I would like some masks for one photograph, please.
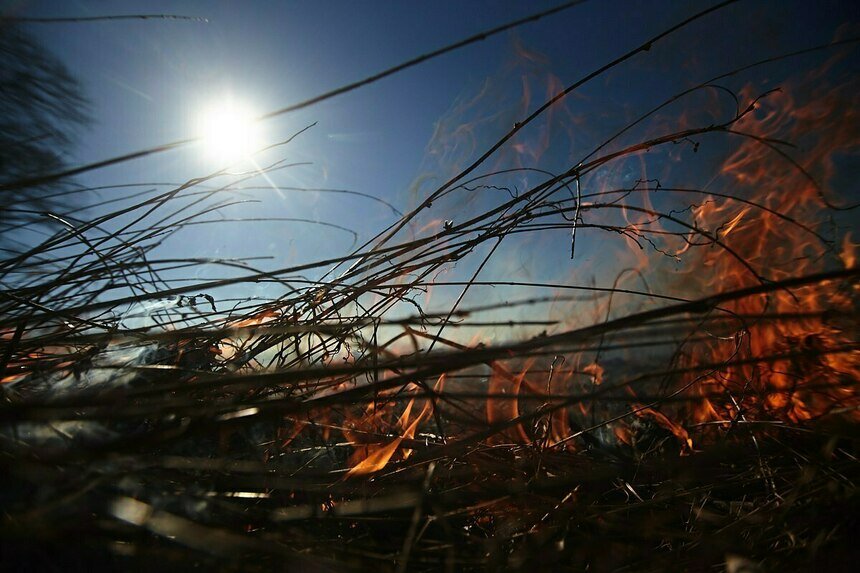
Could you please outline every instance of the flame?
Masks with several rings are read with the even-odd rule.
[[[743,219],[750,210],[748,206],[740,212],[730,221],[726,224],[721,234],[723,238],[727,237],[738,225]]]
[[[374,473],[383,469],[388,463],[399,447],[404,437],[400,436],[375,450],[363,460],[351,468],[346,474],[346,478]],[[415,429],[420,421],[420,419],[416,419],[406,431],[414,433]]]
[[[491,364],[492,373],[489,380],[488,389],[489,396],[504,395],[511,396],[506,398],[489,397],[486,402],[486,415],[488,424],[492,426],[500,426],[520,417],[518,397],[521,387],[530,367],[533,362],[531,360],[519,374],[514,374],[498,362]],[[490,443],[529,443],[531,440],[521,424],[517,424],[512,427],[495,435],[490,439]]]
[[[385,444],[374,444],[356,448],[351,460],[352,466],[346,474],[346,478],[375,473],[385,468],[398,451],[404,439],[413,439],[420,424],[430,416],[434,408],[433,401],[429,399],[423,399],[424,404],[421,410],[410,422],[410,418],[416,399],[412,397],[394,424],[395,428],[400,428],[401,434]],[[369,404],[367,416],[354,425],[361,428],[373,428],[372,421],[380,422],[391,408],[379,408],[374,404]],[[442,392],[445,384],[446,374],[441,374],[433,388],[433,394]],[[352,443],[357,443],[362,439],[357,433],[344,429],[344,434]],[[405,448],[401,452],[402,459],[406,459],[412,454],[413,450]]]
[[[851,233],[846,233],[843,239],[842,248],[839,255],[843,265],[847,269],[851,269],[856,266],[857,258],[857,248],[860,244],[851,242]]]
[[[753,286],[762,278],[776,280],[823,270],[828,261],[851,269],[856,263],[856,244],[845,234],[838,253],[816,235],[830,205],[828,182],[834,178],[834,156],[855,148],[858,122],[849,120],[844,115],[855,116],[854,106],[846,104],[856,98],[847,87],[829,90],[819,87],[795,86],[797,92],[812,94],[805,103],[789,89],[759,102],[754,112],[737,129],[749,135],[725,161],[720,172],[737,196],[746,196],[766,208],[755,210],[737,201],[713,196],[694,210],[695,227],[709,230],[734,256],[719,248],[690,249],[700,258],[697,272],[683,275],[684,284],[697,284],[697,292],[717,292]],[[694,393],[703,398],[686,414],[694,421],[733,420],[744,417],[800,422],[823,416],[835,408],[855,408],[860,402],[852,385],[842,383],[860,377],[860,354],[857,350],[832,351],[853,343],[852,333],[820,316],[824,311],[854,312],[851,296],[828,283],[787,291],[780,291],[736,301],[724,307],[739,316],[754,316],[760,313],[805,313],[809,318],[750,321],[722,340],[694,345],[689,351],[684,365],[728,363],[695,385]],[[776,152],[762,140],[804,142],[804,152],[796,166]],[[748,87],[743,96],[750,101],[754,92]],[[680,440],[683,434],[667,426]],[[824,184],[816,184],[809,178],[813,176]],[[669,420],[654,419],[663,426]]]
[[[623,422],[618,424],[613,427],[613,432],[615,436],[618,441],[632,447],[634,444],[633,434],[627,425]]]
[[[605,372],[604,368],[596,362],[592,362],[584,367],[582,371],[590,376],[592,385],[598,386],[602,384]]]
[[[687,430],[679,424],[670,420],[666,415],[652,408],[639,405],[633,404],[634,411],[637,417],[642,418],[649,418],[662,427],[668,430],[677,438],[681,445],[682,449],[682,453],[688,453],[692,451],[693,446],[693,442]],[[629,430],[627,433],[629,440]]]
[[[501,429],[487,440],[489,444],[532,444],[544,447],[562,446],[566,449],[575,450],[577,445],[568,439],[572,432],[568,406],[558,403],[559,398],[552,398],[548,396],[564,396],[574,374],[574,370],[551,367],[548,373],[533,371],[537,362],[530,358],[516,373],[498,361],[490,364],[491,375],[488,381],[488,395],[485,405],[487,425]],[[529,422],[530,431],[521,421],[511,426],[511,422],[521,417]],[[521,399],[526,395],[531,399],[521,406]]]

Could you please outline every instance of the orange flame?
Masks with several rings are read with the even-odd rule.
[[[404,439],[413,439],[420,424],[431,415],[434,406],[431,399],[423,399],[424,404],[422,410],[409,422],[410,417],[416,398],[412,398],[407,404],[402,413],[394,424],[401,429],[401,434],[386,444],[369,446],[357,449],[354,454],[365,457],[355,462],[346,474],[344,479],[377,472],[385,468],[397,452]],[[434,394],[443,391],[446,375],[442,374],[439,378],[433,388]],[[376,407],[372,404],[373,410],[372,417],[378,417],[383,415],[385,411]],[[407,458],[412,454],[412,449],[402,449],[402,460]],[[370,427],[364,420],[360,427]],[[344,431],[345,435],[350,438],[350,432]]]
[[[492,426],[500,426],[520,417],[519,404],[517,398],[531,363],[530,361],[519,374],[515,375],[499,363],[491,364],[492,371],[488,387],[488,393],[492,396],[503,394],[510,396],[510,398],[491,397],[487,399],[486,408],[487,422]],[[520,423],[493,436],[489,441],[493,443],[503,443],[507,442],[522,443],[530,442],[529,436]]]
[[[693,446],[693,442],[686,429],[679,424],[672,421],[664,414],[652,408],[640,406],[642,405],[633,404],[635,415],[641,418],[649,418],[659,425],[672,433],[677,438],[681,445],[682,449],[682,453],[688,453],[692,451]],[[618,428],[616,428],[616,437],[618,434]]]
[[[841,250],[832,249],[815,234],[829,205],[827,183],[833,176],[833,156],[855,148],[858,137],[857,122],[844,118],[854,96],[845,87],[828,91],[816,86],[808,103],[802,103],[788,91],[758,103],[754,116],[742,121],[737,130],[751,134],[723,164],[721,173],[733,183],[733,194],[745,193],[767,210],[757,210],[734,200],[712,198],[694,210],[697,228],[717,230],[713,233],[736,257],[721,249],[697,249],[701,267],[683,278],[686,284],[699,284],[698,292],[716,292],[753,286],[760,280],[737,259],[745,260],[761,277],[775,280],[823,270],[828,261],[850,268],[856,263],[855,248],[849,234],[842,238]],[[772,418],[798,422],[825,415],[836,407],[854,408],[860,401],[852,386],[840,382],[860,377],[860,354],[855,350],[832,352],[853,342],[851,333],[815,314],[839,309],[852,313],[852,298],[829,283],[743,299],[726,305],[727,310],[741,316],[754,316],[762,312],[807,314],[809,318],[750,321],[724,340],[698,344],[690,350],[686,365],[726,362],[730,364],[704,379],[695,391],[701,396],[711,394],[689,413],[694,420],[732,420],[744,416]],[[761,141],[803,141],[802,163],[794,165]],[[812,174],[825,183],[820,186],[810,180]],[[747,89],[744,97],[751,99],[752,91]]]

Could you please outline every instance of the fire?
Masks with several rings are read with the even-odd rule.
[[[671,420],[664,414],[652,408],[638,405],[634,403],[632,406],[637,417],[645,419],[652,419],[657,425],[670,431],[680,443],[682,453],[687,453],[693,450],[693,442],[687,430],[679,424]]]
[[[488,386],[488,394],[492,396],[501,395],[506,397],[488,398],[486,402],[487,423],[492,426],[499,426],[520,417],[518,399],[523,382],[528,372],[529,366],[524,367],[520,373],[515,375],[506,369],[503,365],[497,363],[492,365],[492,373]],[[528,443],[530,439],[522,425],[518,424],[512,428],[504,432],[494,435],[491,439],[491,443]]]
[[[392,458],[400,451],[401,459],[406,459],[412,454],[412,450],[407,448],[400,449],[403,440],[414,439],[417,429],[421,423],[431,416],[434,407],[432,399],[420,399],[423,404],[421,411],[413,417],[412,411],[417,399],[413,397],[409,401],[401,414],[392,425],[392,430],[398,431],[399,435],[384,444],[377,443],[355,448],[350,461],[350,468],[345,477],[347,478],[374,473],[384,469]],[[390,414],[392,408],[384,406],[380,408],[376,403],[369,405],[364,419],[355,424],[356,429],[377,428],[384,424],[384,418]],[[357,445],[366,440],[357,432],[343,429],[344,436],[352,442]],[[437,394],[443,391],[446,377],[443,373],[438,379],[432,391]],[[418,389],[414,388],[413,393]]]
[[[857,248],[860,244],[853,243],[851,239],[851,233],[847,233],[843,239],[842,248],[839,255],[843,265],[847,270],[855,267],[857,260]]]
[[[688,284],[697,284],[700,292],[716,292],[752,286],[759,282],[816,272],[838,263],[849,269],[855,265],[855,247],[848,233],[841,240],[841,250],[823,241],[819,233],[826,219],[832,192],[825,183],[834,177],[832,157],[851,150],[857,141],[857,122],[844,118],[853,94],[845,87],[834,90],[813,89],[807,102],[795,97],[791,88],[758,103],[754,114],[740,123],[736,130],[746,134],[742,142],[722,165],[721,174],[736,195],[749,198],[765,208],[756,210],[737,201],[713,198],[693,211],[697,228],[710,229],[726,248],[692,249],[699,258],[699,267],[708,269],[705,282],[690,274],[684,276]],[[797,423],[823,416],[836,408],[853,408],[851,415],[857,417],[858,396],[850,382],[860,377],[860,353],[852,345],[855,333],[824,317],[824,313],[853,313],[855,296],[827,283],[790,290],[781,290],[736,301],[723,308],[743,321],[726,339],[691,346],[687,351],[685,365],[726,363],[707,374],[695,392],[704,398],[690,414],[695,421],[754,419],[775,419]],[[802,142],[804,151],[799,164],[774,149],[777,141]],[[770,320],[756,317],[766,313],[780,315],[795,314],[796,318]],[[754,92],[749,88],[742,93],[748,101]],[[793,86],[800,92],[810,92],[808,86]],[[747,261],[755,274],[743,266],[738,259]]]

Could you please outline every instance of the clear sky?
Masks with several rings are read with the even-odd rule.
[[[472,0],[398,1],[86,1],[2,0],[2,14],[20,17],[65,17],[125,14],[175,14],[207,18],[207,22],[159,20],[26,25],[28,29],[63,61],[82,84],[96,121],[71,151],[70,164],[89,162],[192,136],[202,108],[229,95],[263,114],[337,87],[478,32],[557,4],[553,1]],[[673,24],[711,4],[703,1],[592,0],[562,13],[497,36],[305,110],[263,123],[266,141],[280,141],[313,121],[318,124],[272,158],[312,164],[279,171],[271,176],[277,185],[347,189],[378,196],[404,212],[446,177],[476,157],[558,88],[569,84]],[[746,0],[700,21],[577,91],[546,121],[538,122],[487,166],[521,163],[553,170],[567,169],[610,133],[646,109],[688,86],[754,60],[830,41],[839,34],[858,34],[857,2],[773,0]],[[274,257],[271,268],[344,254],[353,243],[349,233],[309,225],[280,223],[275,224],[203,226],[170,248],[183,255],[232,256],[262,254]],[[391,223],[396,216],[382,204],[352,196],[256,190],[252,194],[262,203],[242,206],[241,215],[311,218],[349,227],[365,239]],[[217,168],[194,146],[80,176],[85,185],[186,180]],[[565,233],[541,241],[541,256],[507,253],[489,273],[523,272],[532,278],[571,272]],[[800,70],[813,69],[827,58],[820,54],[774,65],[728,82],[736,89],[752,81],[764,91]],[[707,185],[708,169],[686,172],[677,165],[672,175],[689,185]],[[433,214],[438,219],[456,219],[475,205],[451,201]],[[578,265],[595,265],[602,245],[584,240]],[[630,185],[640,175],[620,170],[606,174]],[[717,144],[701,153],[717,160],[721,150]],[[548,151],[537,157],[541,142],[549,142]],[[224,216],[239,216],[238,207],[224,212]],[[856,67],[856,58],[841,65]]]

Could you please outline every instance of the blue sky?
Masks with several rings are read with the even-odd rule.
[[[63,17],[147,13],[177,14],[207,18],[208,22],[154,20],[32,25],[27,26],[80,79],[96,120],[71,153],[70,164],[85,163],[188,137],[201,107],[229,93],[264,113],[308,98],[486,29],[557,4],[552,1],[475,0],[419,2],[270,1],[238,2],[82,1],[50,2],[7,0],[0,4],[5,15],[28,17]],[[536,108],[555,85],[564,86],[711,3],[683,1],[593,0],[542,21],[531,23],[300,112],[264,122],[266,137],[274,142],[315,121],[317,125],[276,156],[310,164],[271,175],[278,185],[349,189],[377,196],[404,210],[505,133],[516,120]],[[517,141],[530,151],[547,134],[552,146],[534,165],[562,170],[631,118],[684,88],[749,61],[829,41],[844,27],[857,29],[858,9],[853,2],[772,1],[747,0],[702,20],[579,90],[547,121],[537,123]],[[185,255],[231,256],[262,254],[274,257],[270,268],[343,254],[353,242],[347,233],[305,225],[279,224],[201,226],[170,248]],[[259,204],[242,206],[242,213],[258,216],[306,217],[348,226],[366,238],[394,221],[392,212],[376,202],[338,195],[279,193],[255,191]],[[184,181],[214,168],[192,147],[83,175],[78,181],[87,185],[158,181]],[[514,246],[487,272],[535,277],[565,275],[571,272],[565,233]],[[818,55],[773,65],[729,82],[735,89],[752,80],[765,91],[799,70],[814,69],[826,56]],[[593,270],[601,259],[603,243],[584,238],[578,263]],[[440,206],[433,216],[442,219],[461,217],[478,206],[462,199]],[[707,185],[708,167],[685,170],[677,166],[672,175],[690,185]],[[500,151],[498,162],[527,162],[531,157],[510,149]],[[638,175],[622,166],[604,175],[630,184]],[[724,150],[716,143],[699,156],[718,160]],[[524,90],[532,97],[524,104]]]

